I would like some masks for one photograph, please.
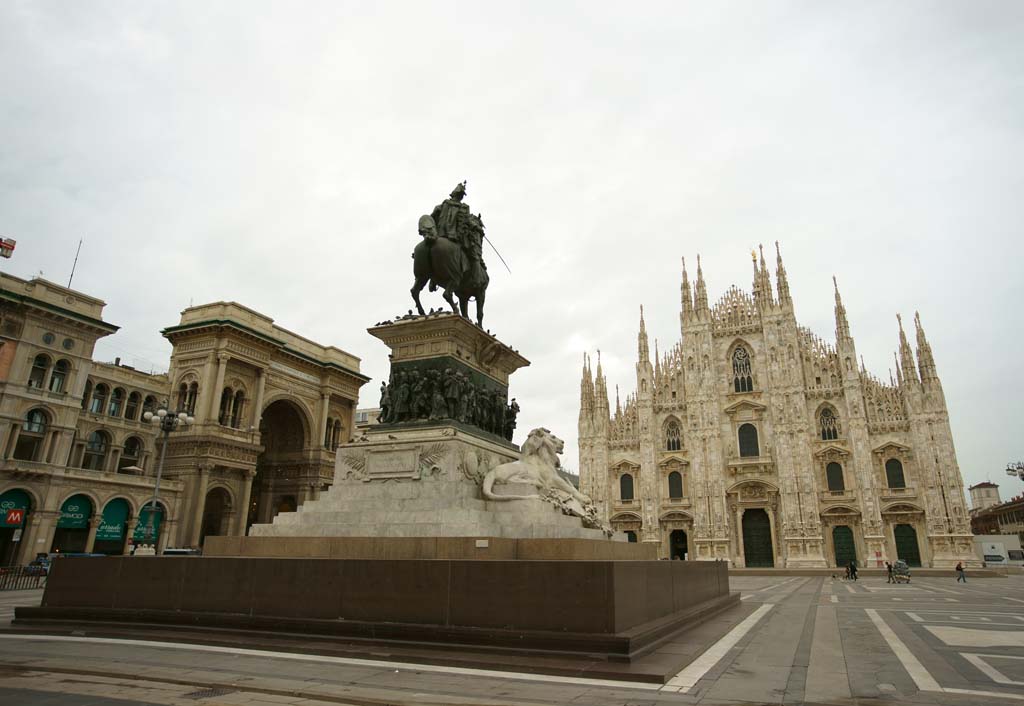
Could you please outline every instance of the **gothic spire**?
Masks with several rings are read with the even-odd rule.
[[[779,246],[779,242],[775,240],[777,255],[776,278],[778,294],[778,298],[780,305],[791,304],[791,299],[787,275],[783,263]]]
[[[695,288],[694,307],[697,313],[709,313],[707,293],[702,271],[700,254],[697,254],[697,279]]]
[[[894,360],[896,372],[896,381],[901,387],[903,383],[902,371],[900,365],[899,358],[896,352],[894,350]],[[890,378],[892,379],[891,369],[890,371]]]
[[[693,308],[693,301],[685,263],[685,257],[682,257],[682,263],[681,306],[682,317],[685,320],[691,316]]]
[[[606,379],[603,373],[601,362],[601,356],[599,348],[597,351],[598,361],[595,379],[595,393],[596,403],[603,408],[605,412],[605,416],[607,416],[608,404],[608,396],[606,383]]]
[[[638,336],[638,358],[639,362],[650,362],[648,337],[645,324],[643,306],[642,304],[640,307],[640,326]]]
[[[915,321],[918,365],[922,381],[937,379],[937,374],[931,348],[926,338],[924,330],[921,324],[919,313],[915,311]]]
[[[622,410],[620,400],[619,387],[616,383],[616,417],[622,416],[621,415]]]
[[[659,353],[658,340],[659,339],[655,338],[655,351],[654,355],[655,363],[655,379],[660,378],[661,374],[661,361]]]
[[[845,308],[842,302],[835,275],[833,275],[835,306],[836,344],[850,340],[850,331]]]
[[[900,361],[902,368],[903,377],[906,382],[917,382],[918,380],[913,354],[902,325],[902,317],[897,313],[899,328],[900,352]]]

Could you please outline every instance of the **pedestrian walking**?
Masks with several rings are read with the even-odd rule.
[[[887,574],[887,583],[895,583],[892,564],[890,562],[886,562]]]
[[[844,580],[850,580],[851,576],[850,566],[848,565],[845,567],[845,571]]]
[[[853,581],[858,581],[857,574],[857,568],[855,560],[851,560],[848,569],[849,569],[850,577]]]
[[[957,573],[957,582],[963,581],[966,584],[966,580],[965,571],[961,561],[955,566],[955,570]]]

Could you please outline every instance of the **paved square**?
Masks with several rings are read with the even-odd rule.
[[[84,696],[101,693],[132,703],[301,703],[323,699],[334,703],[457,704],[733,704],[737,703],[818,704],[894,703],[974,705],[1024,702],[1024,576],[956,583],[952,579],[916,578],[908,585],[893,586],[873,577],[854,582],[818,577],[733,576],[731,583],[742,595],[742,609],[693,632],[700,645],[689,664],[661,685],[534,673],[513,656],[502,669],[486,670],[388,660],[388,649],[376,648],[363,659],[275,652],[253,640],[246,648],[162,642],[142,636],[135,640],[111,639],[91,635],[33,636],[0,633],[0,689],[18,690],[19,703],[54,703],[54,694]],[[40,592],[0,595],[0,620],[8,620],[14,605],[38,602]],[[210,697],[189,696],[198,689],[209,689]]]

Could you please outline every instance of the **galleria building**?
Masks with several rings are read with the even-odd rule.
[[[596,372],[585,357],[581,389],[579,432],[581,491],[591,496],[616,529],[627,532],[631,541],[659,543],[663,557],[729,561],[739,567],[780,567],[873,566],[900,558],[916,566],[976,565],[961,475],[958,467],[943,391],[920,319],[915,315],[916,359],[900,321],[896,377],[885,382],[868,373],[859,361],[838,287],[835,292],[835,345],[825,342],[797,323],[781,254],[777,258],[775,291],[762,252],[759,264],[755,255],[752,295],[733,286],[711,307],[699,261],[693,291],[684,264],[681,289],[681,342],[652,361],[641,309],[635,392],[611,411],[606,380],[598,357]]]
[[[316,498],[332,481],[337,446],[350,440],[359,388],[369,379],[360,373],[360,359],[336,347],[322,345],[279,327],[269,317],[230,301],[185,308],[178,323],[161,331],[173,348],[167,374],[150,374],[123,364],[93,361],[95,341],[119,329],[103,319],[104,301],[39,278],[25,280],[0,272],[0,566],[26,563],[43,551],[127,554],[132,544],[154,544],[160,547],[199,547],[209,535],[244,535],[251,524],[269,522],[277,512],[294,510],[307,499]],[[150,513],[163,436],[143,415],[162,406],[194,416],[192,427],[169,433],[156,513]]]

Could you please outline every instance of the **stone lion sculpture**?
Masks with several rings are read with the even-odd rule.
[[[560,466],[559,454],[564,450],[564,441],[545,428],[536,428],[531,431],[522,447],[520,460],[499,465],[488,472],[482,482],[482,490],[484,497],[490,500],[510,500],[534,498],[557,492],[564,493],[584,506],[592,505],[591,500],[558,474],[557,470]],[[493,489],[495,484],[514,484],[533,485],[539,490],[537,495],[495,495]]]

